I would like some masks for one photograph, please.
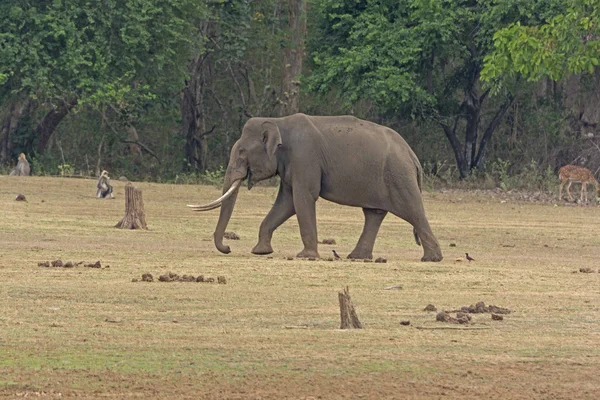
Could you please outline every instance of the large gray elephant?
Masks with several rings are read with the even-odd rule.
[[[350,116],[312,116],[296,114],[281,118],[250,118],[245,125],[241,137],[232,148],[224,183],[223,196],[211,203],[204,205],[189,205],[197,210],[204,211],[222,206],[214,237],[216,248],[223,253],[230,253],[230,247],[223,244],[223,236],[233,211],[241,182],[247,178],[249,190],[257,182],[279,175],[281,181],[278,195],[272,208],[261,224],[258,243],[251,252],[255,254],[268,254],[273,252],[271,245],[272,234],[282,224],[296,213],[304,248],[296,257],[319,257],[318,248],[315,202],[320,197],[336,203],[363,208],[365,219],[364,228],[356,246],[348,257],[358,259],[371,259],[376,236],[384,217],[390,212],[413,225],[416,244],[422,244],[425,251],[421,261],[440,261],[444,256],[427,220],[421,195],[422,168],[415,154],[402,137],[392,129]]]

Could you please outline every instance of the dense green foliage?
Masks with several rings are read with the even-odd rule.
[[[5,102],[14,96],[25,95],[42,103],[64,101],[76,98],[79,105],[88,105],[100,109],[108,104],[139,106],[156,98],[164,90],[180,90],[187,72],[186,62],[194,52],[200,51],[199,44],[192,41],[195,35],[194,22],[203,16],[203,9],[193,0],[147,0],[103,1],[100,7],[96,3],[82,0],[56,1],[28,1],[6,0],[0,6],[0,17],[3,22],[0,39],[0,75],[3,79],[0,101]]]
[[[492,49],[492,39],[497,29],[517,21],[540,21],[556,8],[553,0],[539,2],[472,0],[406,0],[402,1],[370,0],[357,3],[351,0],[323,0],[317,7],[318,20],[313,51],[316,69],[309,82],[314,90],[328,91],[331,86],[339,86],[347,101],[354,102],[360,99],[368,99],[387,113],[399,113],[437,122],[443,130],[454,152],[461,177],[466,177],[474,168],[483,168],[487,145],[517,95],[514,90],[496,94],[495,104],[489,105],[489,90],[481,86],[480,77],[484,59]],[[457,129],[464,129],[464,141],[459,138]],[[485,108],[495,110],[489,117],[485,116]]]
[[[599,0],[313,0],[307,10],[304,0],[103,0],[101,4],[80,0],[6,0],[0,3],[0,132],[0,164],[11,165],[21,150],[32,160],[34,173],[56,174],[67,171],[93,175],[100,168],[139,179],[213,182],[227,161],[229,149],[250,116],[279,116],[294,111],[293,102],[299,102],[301,112],[332,115],[349,113],[390,126],[402,134],[415,149],[429,173],[443,180],[473,176],[492,180],[497,185],[508,176],[538,173],[544,176],[562,164],[575,161],[596,169],[600,166],[600,157],[594,141],[600,127],[598,61],[600,57]],[[290,90],[299,82],[299,98],[290,99]],[[289,68],[302,74],[289,77]]]
[[[519,75],[534,82],[545,76],[557,81],[570,74],[593,73],[600,62],[600,0],[567,0],[565,9],[540,24],[522,24],[518,22],[497,31],[494,35],[494,51],[486,56],[484,69],[482,75],[485,80],[504,79]]]

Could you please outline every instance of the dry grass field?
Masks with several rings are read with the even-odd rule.
[[[516,399],[597,399],[600,387],[600,207],[506,202],[481,193],[425,193],[428,217],[446,255],[442,263],[419,263],[423,250],[415,245],[410,225],[390,215],[384,221],[373,255],[388,258],[388,263],[286,260],[302,249],[296,219],[290,220],[275,233],[272,258],[250,255],[261,221],[276,196],[276,188],[242,189],[228,230],[236,232],[242,240],[229,242],[233,252],[223,256],[213,247],[212,234],[219,212],[193,213],[184,205],[212,200],[221,192],[216,187],[135,183],[143,192],[149,231],[129,231],[112,228],[124,215],[124,182],[114,182],[116,200],[94,200],[95,180],[0,176],[0,397],[255,399],[401,399],[405,398]],[[351,251],[362,229],[362,211],[319,200],[318,207],[319,238],[335,238],[337,245],[320,245],[321,257],[330,257],[332,248],[344,256]],[[489,314],[474,314],[469,326],[435,322],[435,313],[422,311],[429,302],[446,311],[481,301],[513,310],[500,321],[493,321]],[[338,292],[348,285],[364,330],[339,330]],[[227,277],[227,284],[184,282],[131,282],[145,273],[159,275],[169,273]],[[45,268],[37,262],[57,260],[88,263],[100,261],[103,268]],[[466,251],[475,258],[474,262],[459,261]],[[18,192],[26,195],[27,202],[14,201]],[[594,273],[579,273],[579,268],[592,268]],[[410,320],[411,326],[399,325],[402,320]],[[383,290],[401,284],[401,290]]]

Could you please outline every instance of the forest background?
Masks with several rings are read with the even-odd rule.
[[[42,0],[2,0],[0,10],[0,171],[6,174],[22,151],[28,156],[34,175],[72,175],[97,176],[101,168],[128,179],[181,183],[220,183],[229,157],[229,151],[249,117],[280,117],[298,112],[316,115],[350,114],[392,127],[406,139],[422,161],[429,186],[458,186],[555,191],[557,168],[569,162],[585,166],[598,176],[600,166],[600,0]]]

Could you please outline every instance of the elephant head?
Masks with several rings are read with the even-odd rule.
[[[205,211],[221,207],[219,219],[214,234],[214,243],[219,251],[226,254],[231,251],[229,246],[223,244],[223,236],[234,208],[239,188],[243,180],[247,178],[249,190],[256,183],[277,175],[277,151],[282,144],[281,136],[278,126],[272,122],[252,118],[245,125],[241,137],[232,147],[224,181],[223,195],[213,202],[203,205],[188,205],[198,211]]]

